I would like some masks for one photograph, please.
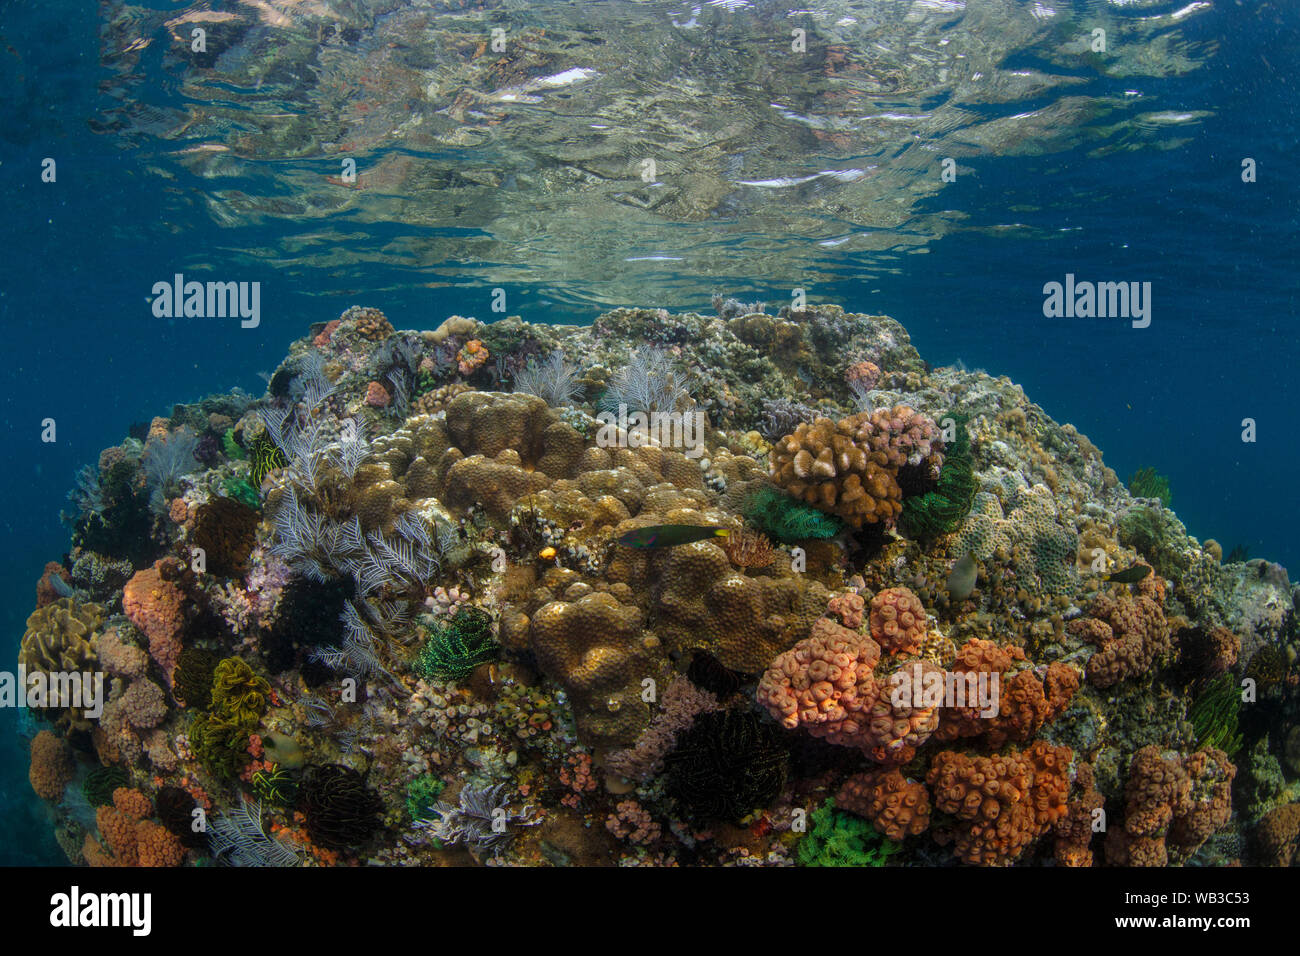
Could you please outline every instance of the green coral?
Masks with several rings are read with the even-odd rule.
[[[810,539],[823,539],[833,537],[842,530],[843,524],[840,520],[798,500],[770,485],[764,484],[747,498],[743,507],[743,513],[746,520],[773,538],[787,544],[791,544]]]
[[[117,788],[127,786],[129,782],[129,776],[125,770],[117,765],[97,768],[88,773],[82,785],[82,792],[91,807],[99,807],[111,804],[113,791]]]
[[[460,679],[472,672],[478,665],[497,658],[498,648],[492,636],[491,618],[485,611],[471,607],[463,607],[456,611],[447,623],[432,625],[426,642],[415,660],[414,669],[422,677],[429,679]]]
[[[432,773],[427,773],[412,780],[407,788],[405,805],[410,819],[414,821],[427,818],[430,814],[430,810],[441,795],[446,785],[444,781]]]
[[[929,492],[906,499],[903,506],[902,520],[910,535],[915,538],[926,540],[958,530],[971,510],[979,485],[974,475],[974,466],[966,424],[967,417],[950,414],[939,420],[951,420],[956,425],[954,438],[945,451],[943,465],[935,488]]]
[[[870,823],[855,816],[836,810],[833,800],[829,800],[809,816],[811,827],[798,844],[796,853],[799,864],[803,866],[832,867],[877,867],[886,865],[889,858],[900,849],[900,845],[880,835]]]
[[[223,449],[227,457],[233,460],[247,460],[247,454],[243,448],[237,442],[234,435],[234,427],[225,430],[222,439]]]
[[[254,484],[260,486],[263,481],[272,470],[285,466],[288,462],[282,451],[265,435],[259,435],[253,442],[250,450],[251,464],[251,469],[250,473]]]
[[[246,480],[240,478],[228,477],[223,484],[224,493],[228,496],[255,510],[260,510],[262,505],[260,496],[256,488]]]
[[[1210,684],[1188,710],[1188,719],[1195,732],[1198,745],[1221,749],[1231,757],[1239,750],[1242,744],[1242,736],[1238,731],[1240,690],[1232,673],[1225,673]]]
[[[1152,466],[1137,470],[1130,478],[1128,484],[1130,491],[1135,497],[1153,499],[1159,499],[1166,508],[1170,507],[1172,498],[1168,477],[1159,474]]]

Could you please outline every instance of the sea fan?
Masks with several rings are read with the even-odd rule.
[[[552,407],[571,405],[583,389],[577,378],[582,373],[579,367],[567,361],[562,351],[556,350],[545,361],[538,363],[535,358],[530,358],[525,366],[514,374],[514,390],[542,398]]]

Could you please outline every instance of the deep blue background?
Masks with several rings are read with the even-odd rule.
[[[1191,141],[1170,152],[1137,148],[1098,158],[1086,153],[962,161],[967,172],[929,203],[964,214],[966,227],[906,260],[900,273],[844,270],[842,284],[813,289],[814,300],[896,317],[909,329],[921,354],[935,365],[957,361],[1012,378],[1055,419],[1071,422],[1096,443],[1122,478],[1147,464],[1170,476],[1176,510],[1194,534],[1295,566],[1300,558],[1294,488],[1300,462],[1296,433],[1296,221],[1300,198],[1294,170],[1297,18],[1274,7],[1229,4],[1194,27],[1222,44],[1212,67],[1160,83],[1162,109],[1215,107],[1213,116],[1186,130]],[[331,294],[330,287],[305,288],[273,271],[222,270],[223,255],[240,239],[202,219],[168,222],[163,188],[202,189],[202,182],[162,183],[139,168],[139,158],[87,126],[97,109],[97,25],[92,15],[63,16],[44,5],[7,3],[4,9],[0,78],[7,95],[1,118],[0,316],[9,386],[0,393],[7,467],[0,471],[0,516],[7,545],[0,553],[0,666],[11,667],[42,565],[67,547],[58,516],[76,469],[122,438],[129,423],[169,412],[171,404],[237,385],[257,393],[292,339],[353,303],[383,307],[397,327],[432,327],[449,313],[485,314],[486,291]],[[153,282],[171,277],[178,242],[207,252],[215,272],[263,282],[263,326],[250,332],[233,321],[154,320],[145,299]],[[1150,329],[1135,330],[1122,320],[1043,318],[1041,286],[1071,271],[1080,279],[1151,281],[1155,315]],[[61,860],[45,826],[29,825],[43,812],[25,780],[26,754],[9,712],[0,712],[0,809],[8,825],[0,861]],[[512,309],[532,320],[586,322],[594,315],[545,312],[535,289],[511,290]],[[789,294],[754,277],[752,298],[779,301]],[[696,300],[641,305],[706,309],[710,289],[702,285]],[[1259,183],[1242,184],[1239,165],[1246,155],[1258,160]],[[1258,444],[1240,442],[1240,421],[1249,416],[1258,422]],[[40,160],[57,158],[58,183],[40,183]],[[58,442],[40,443],[41,420],[56,419]],[[994,239],[985,228],[1009,223],[1031,228]],[[375,275],[374,288],[392,286],[393,275]]]

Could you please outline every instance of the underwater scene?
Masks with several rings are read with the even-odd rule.
[[[1300,559],[1296,230],[1300,8],[1285,0],[589,0],[103,0],[2,6],[0,164],[7,195],[0,309],[7,340],[4,603],[7,650],[0,668],[1,863],[45,867],[858,867],[969,873],[969,868],[1264,868],[1300,861],[1300,590],[1287,573]]]

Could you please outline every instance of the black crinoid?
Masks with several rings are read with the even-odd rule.
[[[788,755],[778,728],[752,712],[730,709],[703,713],[698,716],[691,728],[679,736],[676,747],[665,759],[665,791],[677,800],[684,814],[695,822],[721,821],[734,822],[756,809],[766,806],[778,795],[786,779]]]
[[[298,805],[305,815],[308,834],[317,845],[332,849],[352,848],[364,843],[380,826],[378,815],[383,807],[379,795],[366,786],[364,777],[353,769],[336,764],[307,767],[298,786]]]

